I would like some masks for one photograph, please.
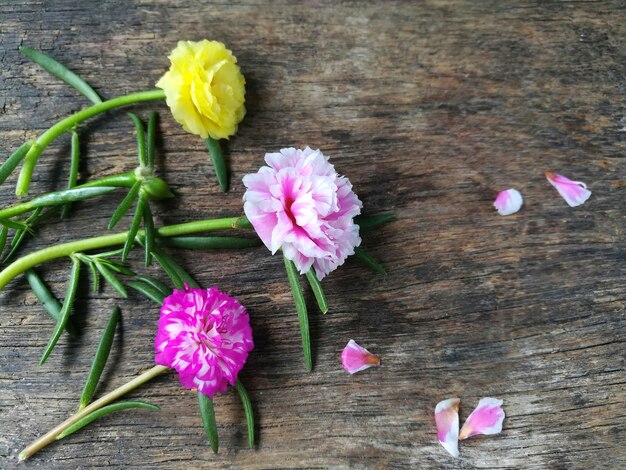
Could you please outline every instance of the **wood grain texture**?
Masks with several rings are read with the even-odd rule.
[[[179,197],[156,207],[157,224],[240,214],[243,175],[260,167],[264,153],[286,146],[315,145],[332,157],[338,171],[349,176],[370,214],[393,209],[399,220],[364,238],[364,246],[387,267],[390,276],[381,279],[350,260],[324,282],[331,309],[326,316],[315,313],[313,295],[307,290],[316,369],[309,375],[303,366],[297,320],[281,260],[262,248],[232,252],[175,253],[204,285],[216,283],[250,307],[256,346],[242,376],[256,408],[259,441],[256,451],[247,450],[245,422],[238,397],[232,392],[215,400],[222,449],[214,456],[205,439],[194,393],[182,389],[173,375],[161,377],[131,395],[161,406],[161,413],[135,411],[108,417],[35,456],[24,468],[441,468],[616,469],[625,467],[625,266],[626,6],[623,1],[540,1],[238,2],[115,0],[94,2],[0,0],[0,151],[3,157],[62,117],[86,105],[86,100],[30,63],[16,51],[20,43],[50,53],[88,80],[104,98],[152,87],[168,65],[167,55],[179,38],[223,40],[235,52],[247,80],[247,117],[225,150],[232,173],[230,193],[220,194],[203,142],[183,132],[160,102],[134,107],[145,119],[151,109],[160,110],[162,135],[157,165]],[[73,341],[65,335],[44,367],[36,365],[53,325],[23,281],[15,281],[0,294],[0,468],[14,468],[20,448],[74,412],[99,336],[114,305],[122,306],[122,326],[98,393],[115,388],[151,365],[157,308],[135,294],[122,301],[109,288],[94,296],[84,283],[75,317],[84,334]],[[502,435],[461,442],[461,459],[453,461],[436,442],[433,418],[435,403],[452,395],[462,398],[462,421],[483,395],[503,398],[507,415]],[[119,110],[82,126],[83,180],[132,169],[135,164],[133,123]],[[46,224],[24,250],[102,233],[122,194],[96,202],[77,204],[69,221]],[[47,149],[34,175],[33,194],[52,189],[69,165],[69,136]],[[350,377],[340,368],[340,351],[351,337],[383,358],[383,367]],[[587,182],[594,194],[584,206],[571,210],[542,175],[548,169]],[[497,190],[516,186],[525,196],[525,207],[515,216],[499,217],[491,206]],[[41,274],[59,296],[63,292],[70,264],[61,260],[45,266]],[[14,176],[0,188],[1,205],[12,203]]]

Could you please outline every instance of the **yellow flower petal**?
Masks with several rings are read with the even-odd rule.
[[[164,90],[166,95],[166,101],[175,119],[186,131],[204,138],[209,136],[215,139],[227,138],[236,133],[238,125],[245,115],[245,80],[236,63],[236,57],[221,42],[204,40],[199,42],[187,41],[180,41],[169,57],[171,64],[170,68],[155,85]]]

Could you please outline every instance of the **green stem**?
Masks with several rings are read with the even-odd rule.
[[[4,288],[8,282],[28,269],[51,260],[68,256],[76,252],[81,252],[124,244],[128,236],[128,232],[119,233],[84,239],[52,246],[29,254],[17,260],[0,272],[0,289]],[[230,217],[232,218],[211,219],[160,227],[156,232],[159,237],[171,237],[207,231],[222,230],[236,228],[239,217]],[[141,229],[137,234],[140,238],[146,234]]]
[[[39,136],[26,155],[23,164],[16,188],[16,195],[21,196],[27,194],[34,168],[40,156],[48,145],[61,135],[79,123],[106,111],[119,107],[140,102],[156,100],[165,98],[165,94],[163,90],[150,90],[142,92],[133,93],[111,99],[84,109],[63,119],[51,127]]]
[[[134,379],[111,392],[82,409],[38,439],[34,441],[23,450],[19,455],[19,460],[22,461],[28,458],[57,439],[55,438],[66,429],[84,417],[110,403],[141,385],[151,380],[161,374],[169,370],[168,367],[157,365],[142,374]]]

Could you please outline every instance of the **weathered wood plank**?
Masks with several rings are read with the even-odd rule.
[[[316,369],[307,375],[302,364],[297,320],[281,263],[262,248],[236,252],[177,253],[183,263],[205,285],[216,283],[250,307],[257,346],[242,375],[256,408],[259,440],[256,451],[247,450],[245,420],[237,397],[231,393],[216,400],[221,448],[214,456],[205,440],[194,393],[182,390],[174,376],[161,377],[132,395],[162,406],[161,413],[133,412],[110,417],[43,451],[28,465],[61,468],[93,467],[156,468],[622,468],[626,466],[624,396],[625,290],[624,156],[626,49],[626,16],[623,1],[501,2],[446,1],[406,2],[236,2],[120,0],[97,2],[0,0],[0,152],[3,156],[62,117],[88,102],[23,58],[16,49],[21,43],[50,53],[89,81],[104,98],[151,87],[168,65],[166,55],[179,39],[211,38],[225,41],[237,56],[248,83],[248,115],[226,149],[232,176],[230,193],[220,193],[203,142],[183,132],[160,103],[135,107],[144,118],[152,108],[160,111],[162,134],[158,165],[179,198],[158,204],[157,223],[175,223],[204,217],[236,215],[241,211],[242,175],[257,169],[265,152],[292,145],[315,145],[331,155],[338,170],[350,177],[369,214],[394,209],[399,220],[363,239],[366,247],[390,272],[385,280],[374,276],[352,261],[324,281],[331,308],[328,316],[310,314]],[[134,294],[124,302],[107,289],[95,296],[83,288],[77,322],[85,333],[73,341],[64,336],[44,367],[36,366],[53,324],[23,282],[14,282],[0,296],[0,468],[13,468],[19,448],[74,411],[99,337],[114,304],[123,307],[122,333],[116,341],[101,390],[110,390],[151,365],[157,309]],[[436,444],[432,411],[438,400],[455,395],[462,397],[462,420],[483,395],[504,398],[507,417],[502,435],[462,442],[460,461],[454,461]],[[85,156],[81,177],[92,178],[134,168],[135,140],[130,120],[119,110],[80,129]],[[27,249],[101,233],[121,195],[100,202],[77,204],[70,220],[46,225]],[[69,156],[69,137],[48,148],[34,176],[34,193],[53,188],[56,177],[65,177]],[[352,377],[342,372],[338,354],[351,337],[383,357],[383,367]],[[587,182],[594,194],[586,205],[570,210],[542,175],[550,169]],[[509,187],[521,189],[527,203],[519,214],[503,219],[490,207],[496,191]],[[56,294],[63,293],[69,263],[55,261],[41,272]],[[13,202],[13,177],[0,190],[1,205]]]

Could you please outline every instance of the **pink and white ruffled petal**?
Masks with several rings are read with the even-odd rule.
[[[303,150],[292,148],[281,149],[278,153],[265,154],[268,166],[264,166],[255,175],[246,175],[243,182],[247,189],[244,195],[244,211],[265,245],[275,254],[281,248],[287,258],[294,260],[300,271],[305,272],[318,261],[325,265],[323,269],[316,269],[318,276],[322,277],[343,263],[346,257],[353,253],[356,241],[360,242],[354,217],[359,214],[362,205],[347,178],[338,176],[333,166],[320,151],[307,147]]]
[[[486,397],[480,400],[476,408],[474,409],[465,422],[460,432],[459,439],[463,440],[476,435],[491,435],[500,433],[505,415],[504,411],[502,408],[503,401],[498,399]]]
[[[343,367],[348,373],[353,374],[374,366],[380,366],[381,361],[379,357],[371,353],[366,349],[357,344],[352,338],[345,347],[342,352],[341,358]]]
[[[439,402],[436,406],[435,411],[435,420],[437,432],[437,437],[439,442],[449,454],[450,453],[454,458],[459,456],[458,446],[459,434],[459,417],[458,415],[460,403],[460,398],[451,398]]]
[[[513,214],[519,211],[523,204],[523,199],[521,193],[517,190],[512,188],[500,192],[496,198],[494,205],[500,215],[504,216]]]
[[[585,183],[571,180],[561,175],[549,172],[545,174],[548,180],[557,190],[570,207],[575,207],[580,205],[589,199],[591,192],[587,187]]]

